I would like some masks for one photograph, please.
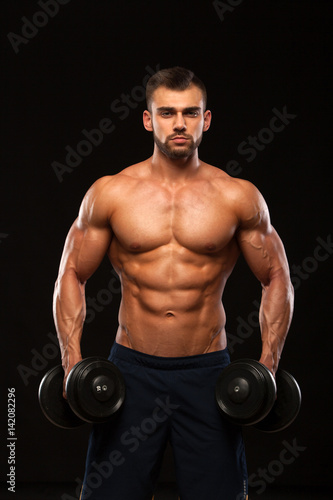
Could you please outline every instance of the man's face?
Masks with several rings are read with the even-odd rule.
[[[172,90],[165,87],[160,87],[154,92],[150,112],[145,111],[144,116],[144,123],[147,130],[153,131],[154,141],[160,151],[170,158],[175,159],[186,158],[192,155],[201,143],[203,132],[209,129],[211,117],[210,111],[204,112],[204,106],[202,93],[198,87],[191,85],[189,88],[183,91]]]

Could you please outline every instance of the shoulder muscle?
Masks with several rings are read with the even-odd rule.
[[[270,217],[267,205],[260,191],[251,183],[247,181],[237,179],[237,184],[234,189],[234,195],[235,209],[239,222],[239,230],[253,229],[259,226],[268,230],[270,227]]]
[[[112,192],[113,176],[107,176],[97,180],[89,189],[85,195],[81,204],[77,221],[78,227],[83,228],[87,226],[104,227],[109,224],[110,214],[112,210]]]

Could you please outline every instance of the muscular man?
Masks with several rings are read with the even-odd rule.
[[[206,109],[206,91],[202,82],[189,70],[177,67],[155,73],[147,83],[147,109],[143,115],[144,128],[154,136],[154,152],[149,159],[126,168],[117,174],[98,179],[85,196],[78,216],[67,237],[55,288],[54,313],[66,379],[70,370],[81,358],[80,343],[85,317],[85,284],[107,254],[121,281],[122,293],[117,334],[109,359],[119,366],[124,376],[127,388],[125,405],[114,423],[95,425],[90,437],[82,499],[97,500],[150,500],[166,443],[170,441],[174,455],[177,481],[181,500],[224,499],[246,499],[247,475],[242,436],[239,428],[223,421],[214,402],[214,388],[219,373],[229,362],[225,327],[226,318],[221,299],[226,282],[242,252],[249,266],[262,285],[260,316],[262,347],[260,361],[275,374],[292,317],[293,295],[288,265],[282,242],[271,224],[266,203],[256,188],[249,182],[231,177],[221,170],[201,161],[198,156],[198,147],[211,122],[211,112]]]

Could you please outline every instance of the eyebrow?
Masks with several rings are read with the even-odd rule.
[[[201,111],[201,107],[197,106],[193,106],[185,108],[182,111],[183,113],[197,111]],[[159,112],[167,111],[171,112],[175,112],[176,110],[176,108],[172,107],[163,106],[156,109]]]

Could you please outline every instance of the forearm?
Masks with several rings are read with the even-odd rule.
[[[86,309],[85,302],[85,285],[80,282],[74,270],[67,270],[63,275],[58,277],[55,285],[53,307],[54,319],[60,347],[61,353],[62,363],[65,373],[75,364],[82,359],[80,344],[85,316]]]
[[[294,291],[288,275],[282,274],[270,280],[268,286],[263,286],[262,299],[259,314],[259,318],[262,341],[262,351],[260,361],[264,364],[274,373],[276,372],[292,318],[294,298]]]

